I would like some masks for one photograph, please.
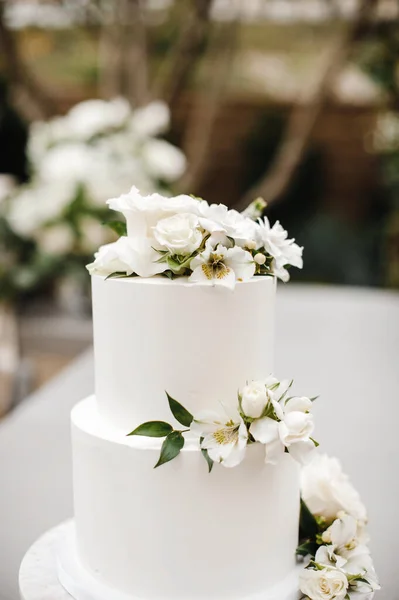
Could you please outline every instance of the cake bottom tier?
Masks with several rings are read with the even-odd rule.
[[[95,398],[90,397],[77,405],[72,412],[72,428],[77,561],[85,573],[104,589],[114,591],[112,598],[156,600],[219,600],[228,598],[263,600],[294,600],[297,596],[297,582],[292,583],[298,534],[299,506],[299,469],[288,454],[278,465],[265,465],[263,448],[256,444],[250,446],[243,462],[231,470],[216,464],[211,474],[196,444],[187,444],[178,458],[157,469],[152,469],[158,458],[162,439],[129,437],[107,426],[98,415]]]

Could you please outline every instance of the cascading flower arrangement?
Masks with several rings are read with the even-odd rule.
[[[380,588],[368,546],[369,538],[367,532],[367,513],[358,493],[350,482],[348,476],[344,473],[338,460],[324,455],[316,454],[312,461],[301,470],[301,499],[300,540],[297,550],[298,556],[302,556],[307,563],[300,575],[299,585],[303,595],[301,600],[371,600],[375,591]]]
[[[21,251],[6,275],[16,290],[50,280],[72,269],[77,274],[99,246],[116,239],[115,233],[101,225],[110,218],[105,202],[108,198],[120,194],[134,183],[147,192],[160,191],[167,194],[173,182],[181,177],[186,167],[186,159],[180,150],[159,137],[168,130],[170,117],[168,108],[163,102],[157,101],[133,111],[126,99],[118,98],[110,101],[89,100],[76,105],[65,116],[57,117],[45,122],[36,122],[31,125],[28,146],[31,177],[29,184],[13,188],[2,203],[1,211],[7,238],[0,232],[8,250],[12,250],[9,240],[15,241],[16,250],[21,246],[28,248],[24,255]]]
[[[94,262],[88,265],[89,273],[107,276],[122,277],[163,275],[172,279],[186,275],[192,283],[219,285],[234,289],[236,282],[249,280],[253,276],[275,276],[288,282],[290,265],[302,269],[302,250],[277,221],[272,228],[267,218],[253,220],[260,213],[258,199],[242,214],[222,204],[210,204],[204,200],[186,195],[168,198],[155,193],[144,197],[135,186],[129,193],[108,201],[108,207],[125,215],[126,225],[119,223],[119,229],[122,235],[115,243],[102,246],[95,256]]]

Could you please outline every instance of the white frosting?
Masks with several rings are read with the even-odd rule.
[[[183,278],[172,281],[162,278],[105,279],[99,276],[92,276],[95,366],[95,386],[98,408],[108,423],[127,433],[140,423],[150,420],[170,420],[171,416],[165,394],[165,390],[194,414],[203,409],[219,409],[219,402],[236,407],[238,390],[247,380],[264,378],[273,370],[273,336],[276,279],[270,277],[257,277],[247,282],[238,283],[233,292],[224,288],[190,284]]]
[[[264,465],[264,449],[258,444],[249,447],[244,462],[232,470],[216,465],[210,475],[202,455],[191,446],[183,450],[179,457],[156,470],[152,468],[157,461],[161,440],[146,440],[142,438],[127,438],[105,423],[97,413],[95,398],[91,397],[77,405],[72,412],[75,510],[78,548],[81,564],[97,578],[120,592],[148,599],[214,600],[245,597],[258,593],[284,580],[294,568],[298,529],[299,505],[299,474],[297,464],[286,454],[277,466]]]

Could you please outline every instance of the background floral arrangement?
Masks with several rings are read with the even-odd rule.
[[[277,221],[271,228],[267,218],[256,220],[258,199],[243,213],[228,209],[224,204],[210,205],[204,200],[186,195],[169,198],[156,194],[144,196],[134,186],[129,193],[108,201],[109,208],[123,213],[126,220],[126,228],[120,224],[121,236],[117,242],[102,246],[88,269],[91,273],[109,276],[134,276],[149,277],[159,274],[173,278],[188,275],[191,282],[225,286],[233,290],[237,281],[245,281],[256,275],[276,276],[285,281],[289,280],[288,266],[302,267],[302,250]]]
[[[1,240],[7,251],[0,266],[0,276],[3,290],[9,289],[9,293],[31,289],[69,269],[82,274],[81,269],[98,246],[115,239],[115,234],[101,224],[110,218],[105,203],[108,198],[121,193],[134,182],[147,192],[158,190],[167,193],[171,184],[183,174],[187,162],[181,151],[166,141],[157,137],[166,132],[169,126],[169,110],[165,104],[158,101],[133,111],[126,99],[118,98],[110,101],[90,100],[76,105],[65,116],[54,118],[50,121],[33,123],[30,130],[28,149],[31,173],[30,183],[16,188],[2,204]]]
[[[305,600],[371,600],[375,591],[380,589],[368,546],[369,538],[367,532],[367,513],[358,493],[350,482],[348,476],[344,473],[338,460],[324,455],[316,454],[311,463],[302,468],[301,479],[301,496],[300,541],[297,551],[298,555],[310,561],[300,575],[300,589]]]

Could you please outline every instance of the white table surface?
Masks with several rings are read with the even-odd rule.
[[[397,546],[399,538],[399,450],[399,294],[361,289],[291,285],[279,288],[278,296],[276,350],[276,373],[281,377],[294,377],[296,392],[311,395],[321,394],[314,411],[317,421],[317,437],[323,450],[340,458],[361,494],[369,512],[373,554],[383,587],[375,600],[399,600],[399,586],[396,575],[399,565]],[[64,372],[20,405],[10,416],[0,423],[0,600],[18,600],[18,567],[28,547],[44,532],[72,514],[71,469],[69,431],[69,411],[76,402],[93,391],[93,362],[91,352],[87,352]]]

